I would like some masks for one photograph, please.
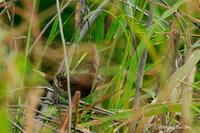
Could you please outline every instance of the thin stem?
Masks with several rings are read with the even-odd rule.
[[[89,29],[88,23],[90,24],[91,27],[92,24],[99,15],[100,14],[99,10],[100,12],[104,7],[105,9],[105,6],[112,0],[104,0],[101,4],[96,10],[98,11],[96,12],[89,18],[88,22],[87,24],[86,22],[80,32],[78,40],[79,43],[83,38],[86,33]]]
[[[134,109],[138,109],[140,105],[140,101],[142,88],[143,84],[144,72],[146,62],[148,51],[148,46],[145,46],[147,47],[143,50],[142,55],[137,73],[136,84],[135,96],[132,107]],[[153,11],[154,9],[156,4],[156,0],[152,0],[152,2],[150,6],[150,9],[147,22],[147,28],[149,28],[153,23]],[[130,132],[135,132],[137,130],[136,126],[136,122],[132,122],[129,126],[129,132],[132,133]]]
[[[61,37],[63,47],[64,51],[64,57],[66,70],[67,80],[67,88],[68,92],[69,108],[69,118],[68,133],[72,132],[71,131],[71,120],[72,110],[71,95],[70,84],[69,69],[67,55],[65,43],[65,39],[64,36],[62,23],[60,9],[59,0],[56,0],[57,13],[58,15],[59,26]]]

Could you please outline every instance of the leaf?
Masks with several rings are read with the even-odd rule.
[[[192,46],[193,48],[197,48],[200,47],[200,42],[198,42],[193,45]]]
[[[173,5],[170,9],[165,12],[164,13],[161,17],[162,21],[163,20],[170,16],[175,12],[176,12],[181,5],[187,2],[187,0],[180,0],[178,1],[174,4]]]
[[[102,16],[101,14],[97,20],[95,31],[94,33],[95,37],[95,41],[98,42],[103,42],[104,38],[104,22],[105,16],[103,13]]]
[[[5,109],[7,108],[5,107],[1,107],[0,110],[0,119],[1,117],[0,122],[0,132],[3,133],[9,133],[10,125],[10,123],[8,119],[8,114],[7,114]]]
[[[136,121],[142,117],[147,117],[155,115],[159,115],[166,112],[181,112],[182,110],[182,104],[180,103],[165,103],[161,104],[152,104],[144,106],[137,110],[125,110],[120,112],[116,112],[115,114],[109,116],[98,118],[96,118],[96,119],[86,123],[82,123],[81,125],[85,127],[89,126],[100,125],[106,122],[111,121],[120,121],[125,120],[123,124],[118,126],[121,127],[123,125],[127,124],[132,121]],[[195,107],[200,105],[200,103],[193,103],[191,104]]]
[[[200,49],[196,49],[190,56],[186,63],[179,69],[175,72],[174,73],[168,80],[166,84],[164,85],[162,89],[159,93],[158,96],[158,100],[161,102],[167,100],[170,95],[173,89],[174,88],[179,84],[177,80],[184,80],[186,77],[192,70],[198,62],[200,59]]]
[[[110,40],[113,39],[117,31],[120,27],[120,21],[121,23],[124,19],[124,17],[122,16],[118,16],[118,17],[114,19],[110,27],[106,36],[106,40]]]
[[[51,29],[50,34],[47,41],[46,45],[49,46],[55,38],[57,34],[58,26],[58,19],[56,18]]]

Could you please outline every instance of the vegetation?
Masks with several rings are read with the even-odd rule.
[[[103,133],[116,132],[145,133],[158,132],[175,133],[180,132],[189,133],[191,132],[198,133],[200,129],[199,119],[200,117],[200,66],[199,62],[200,58],[200,1],[196,0],[83,0],[34,0],[30,1],[26,0],[0,0],[0,121],[0,133],[11,132],[17,133],[20,132],[50,132],[98,132]],[[79,91],[75,92],[78,83]],[[88,79],[83,74],[90,75]],[[59,91],[65,89],[62,93]]]

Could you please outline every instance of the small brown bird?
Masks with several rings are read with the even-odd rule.
[[[70,75],[70,88],[72,96],[74,95],[76,91],[80,91],[81,93],[81,98],[83,98],[87,96],[91,93],[92,89],[95,89],[98,85],[102,79],[99,75],[96,74],[97,72],[98,67],[99,63],[99,59],[98,54],[96,48],[94,44],[90,44],[90,55],[89,68],[89,72],[84,74],[74,74]],[[55,78],[54,83],[56,85],[58,93],[63,96],[67,97],[68,94],[67,89],[67,77],[62,74],[63,73],[58,73]]]
[[[80,91],[81,93],[81,98],[83,98],[87,96],[91,93],[92,87],[96,88],[99,83],[100,83],[101,79],[98,75],[96,78],[95,74],[89,73],[85,74],[75,74],[70,76],[70,88],[72,97],[74,95],[76,91]],[[67,80],[66,76],[57,75],[57,84],[60,89],[59,90],[59,94],[60,94],[66,97],[68,95],[67,90]]]

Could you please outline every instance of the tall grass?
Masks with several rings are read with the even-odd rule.
[[[199,100],[200,80],[199,62],[200,58],[200,22],[199,18],[200,8],[200,2],[197,0],[179,0],[175,1],[171,0],[166,1],[164,0],[116,0],[114,1],[108,0],[68,1],[58,1],[50,0],[46,1],[38,0],[31,1],[21,0],[11,1],[2,0],[0,3],[0,133],[9,132],[83,132],[146,132],[194,132],[198,133],[199,129],[199,122],[200,104]],[[92,58],[89,52],[91,44],[94,44],[100,58],[100,63],[98,67],[98,73],[103,79],[99,86],[87,97],[80,100],[79,94],[71,97],[56,96],[56,88],[53,83],[62,61],[67,60],[66,74],[70,83],[70,75],[88,73],[88,60]]]

